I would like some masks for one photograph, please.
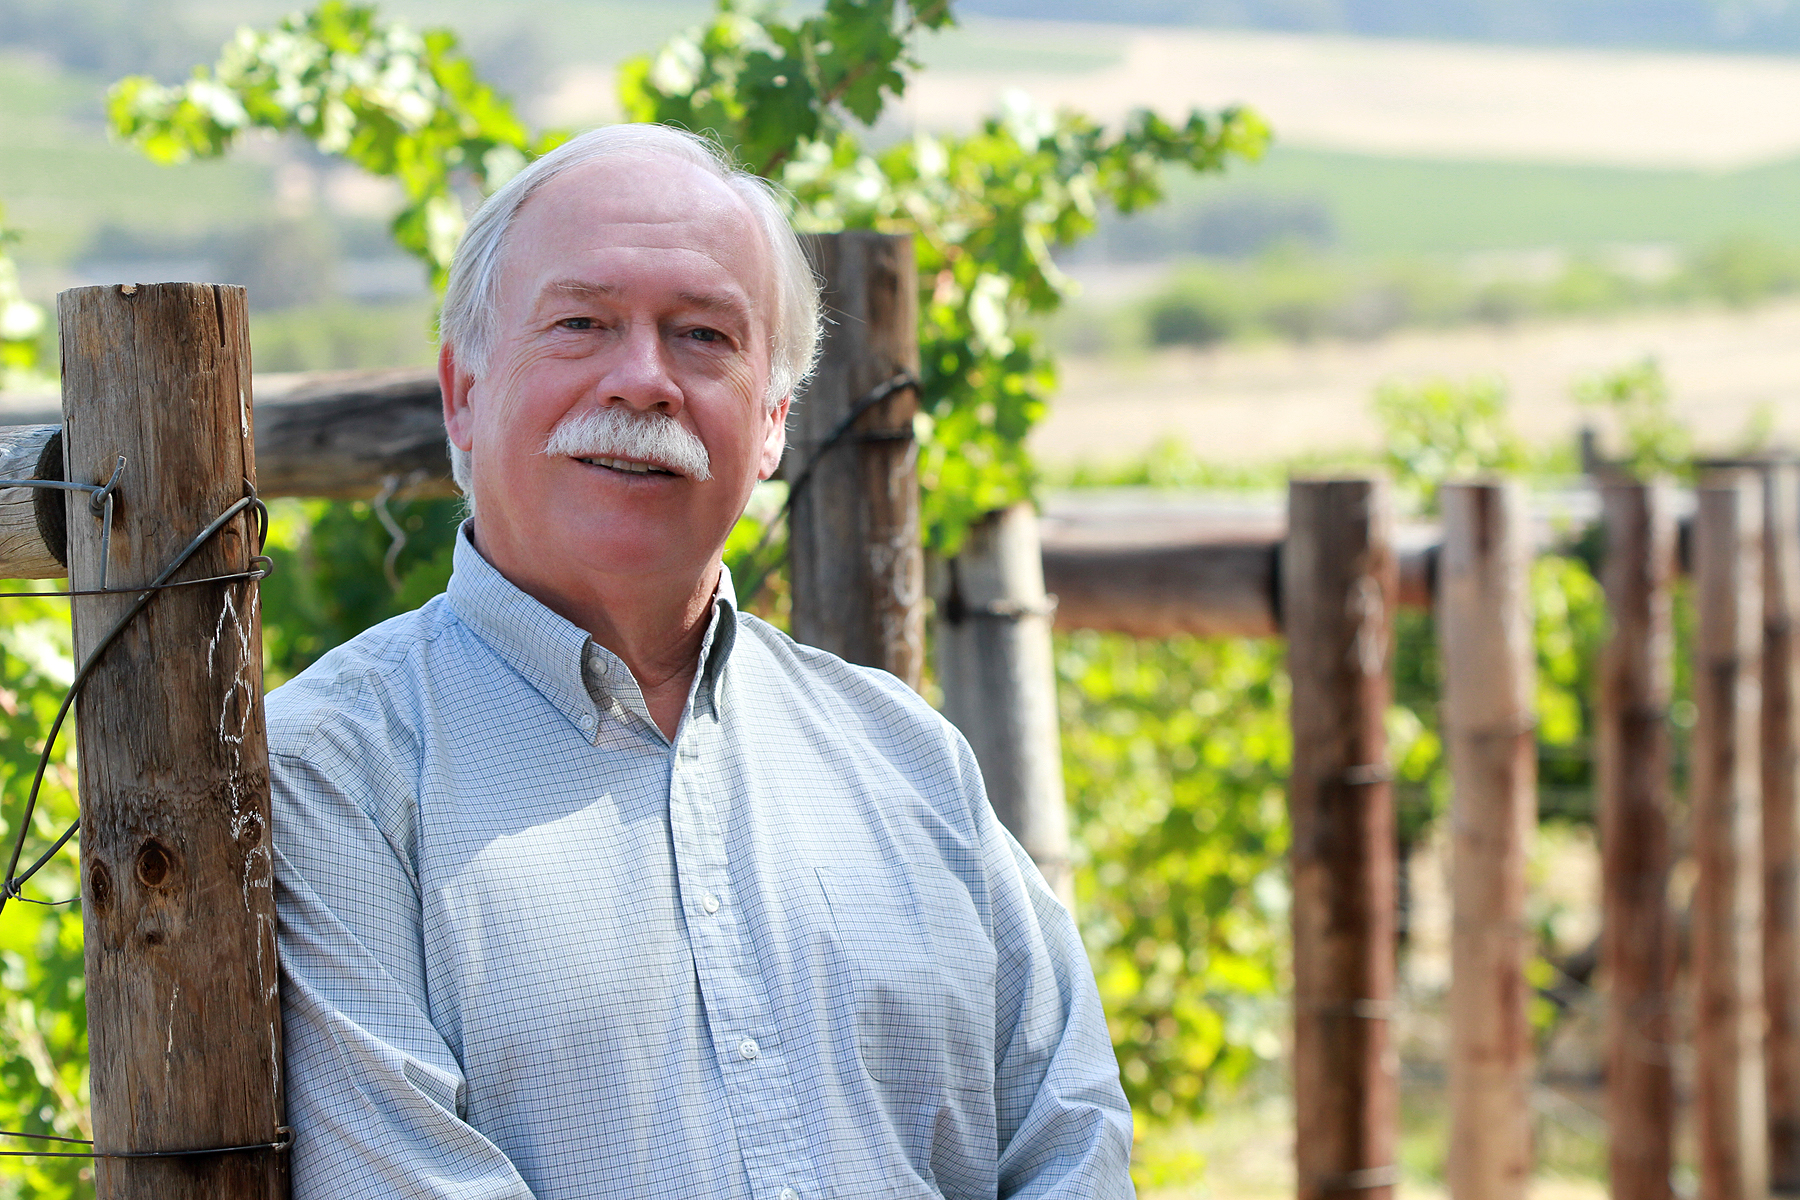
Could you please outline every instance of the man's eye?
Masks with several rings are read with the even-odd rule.
[[[703,327],[699,327],[690,331],[689,336],[696,340],[704,342],[721,342],[725,340],[725,336],[719,330]]]
[[[595,328],[594,318],[584,317],[570,317],[558,322],[559,327],[571,330],[589,330]]]

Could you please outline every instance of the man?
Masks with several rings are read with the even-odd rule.
[[[478,213],[457,255],[444,315],[440,375],[457,472],[471,503],[447,594],[344,645],[268,700],[296,1199],[681,1197],[813,1200],[828,1197],[1127,1196],[1130,1126],[1094,985],[1071,920],[994,818],[963,739],[895,679],[797,644],[736,608],[719,553],[754,484],[777,467],[789,402],[812,362],[818,323],[815,283],[777,204],[761,182],[728,168],[697,138],[653,126],[617,126],[583,135],[526,169]]]

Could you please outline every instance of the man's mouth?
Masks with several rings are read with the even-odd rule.
[[[578,461],[588,464],[626,473],[673,476],[677,473],[647,462],[621,458],[603,457],[578,457]]]

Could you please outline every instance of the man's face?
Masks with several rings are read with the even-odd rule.
[[[550,603],[589,595],[606,575],[677,583],[709,569],[757,480],[769,477],[780,460],[787,400],[771,411],[766,403],[774,290],[769,249],[747,206],[717,178],[675,159],[632,155],[576,167],[541,187],[518,211],[503,252],[493,344],[483,379],[471,379],[447,344],[440,358],[448,432],[472,456],[477,543],[490,561],[523,589]],[[625,454],[543,453],[558,424],[608,409],[667,418],[704,447],[710,478],[642,447]]]

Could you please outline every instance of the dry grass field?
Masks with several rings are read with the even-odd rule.
[[[1800,445],[1800,301],[1744,311],[1642,314],[1609,318],[1397,333],[1376,341],[1165,350],[1133,360],[1075,358],[1064,361],[1063,388],[1046,422],[1034,433],[1033,448],[1046,464],[1100,463],[1138,458],[1161,438],[1177,437],[1204,460],[1245,463],[1376,448],[1379,439],[1369,400],[1382,382],[1493,377],[1506,383],[1516,429],[1534,446],[1573,438],[1585,415],[1572,400],[1579,381],[1650,357],[1658,361],[1670,383],[1675,413],[1690,424],[1702,451],[1737,450],[1747,431],[1766,421],[1776,441]]]

